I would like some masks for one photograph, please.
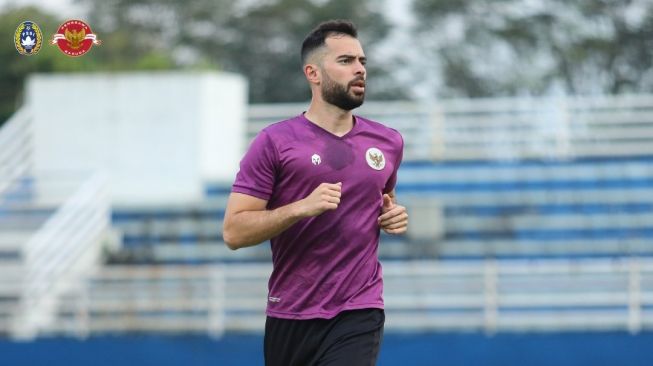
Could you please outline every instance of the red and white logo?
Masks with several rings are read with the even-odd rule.
[[[372,147],[367,150],[365,155],[368,165],[372,168],[376,170],[382,170],[386,164],[384,155],[377,147]]]
[[[68,20],[60,26],[56,34],[53,35],[52,44],[56,44],[63,53],[74,58],[83,55],[90,50],[93,45],[100,45],[101,41],[97,39],[97,37],[92,31],[89,25],[80,20]]]

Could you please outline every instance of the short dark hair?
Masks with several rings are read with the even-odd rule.
[[[301,53],[301,60],[303,65],[311,53],[317,49],[325,45],[325,39],[330,36],[335,35],[347,35],[356,38],[358,33],[355,25],[351,21],[339,19],[337,20],[330,20],[321,23],[307,35],[302,44]]]

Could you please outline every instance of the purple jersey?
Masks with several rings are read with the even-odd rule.
[[[259,133],[242,160],[232,191],[268,200],[267,209],[274,209],[307,197],[319,184],[342,182],[341,201],[337,209],[324,212],[320,215],[301,220],[271,240],[273,271],[270,278],[267,314],[272,317],[294,319],[331,318],[344,310],[367,308],[383,308],[383,293],[382,271],[377,254],[380,232],[377,221],[382,205],[382,194],[393,190],[402,156],[403,140],[397,131],[372,121],[356,116],[352,130],[342,137],[338,137],[306,119],[303,114],[294,118],[270,125]]]

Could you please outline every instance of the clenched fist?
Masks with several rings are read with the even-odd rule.
[[[381,211],[381,214],[378,219],[378,224],[387,234],[402,234],[407,231],[408,221],[408,215],[405,207],[394,203],[392,199],[388,194],[383,194],[383,203]]]
[[[301,213],[302,217],[310,217],[317,216],[328,210],[336,210],[340,202],[342,182],[339,182],[334,184],[328,183],[322,183],[310,194],[307,197],[300,201]]]

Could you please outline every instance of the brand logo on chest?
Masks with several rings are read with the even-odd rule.
[[[365,157],[367,162],[370,167],[376,170],[382,170],[385,166],[386,161],[383,153],[376,147],[373,147],[366,150]]]
[[[321,159],[320,155],[316,154],[313,154],[311,158],[312,163],[313,165],[317,165],[321,164]]]

